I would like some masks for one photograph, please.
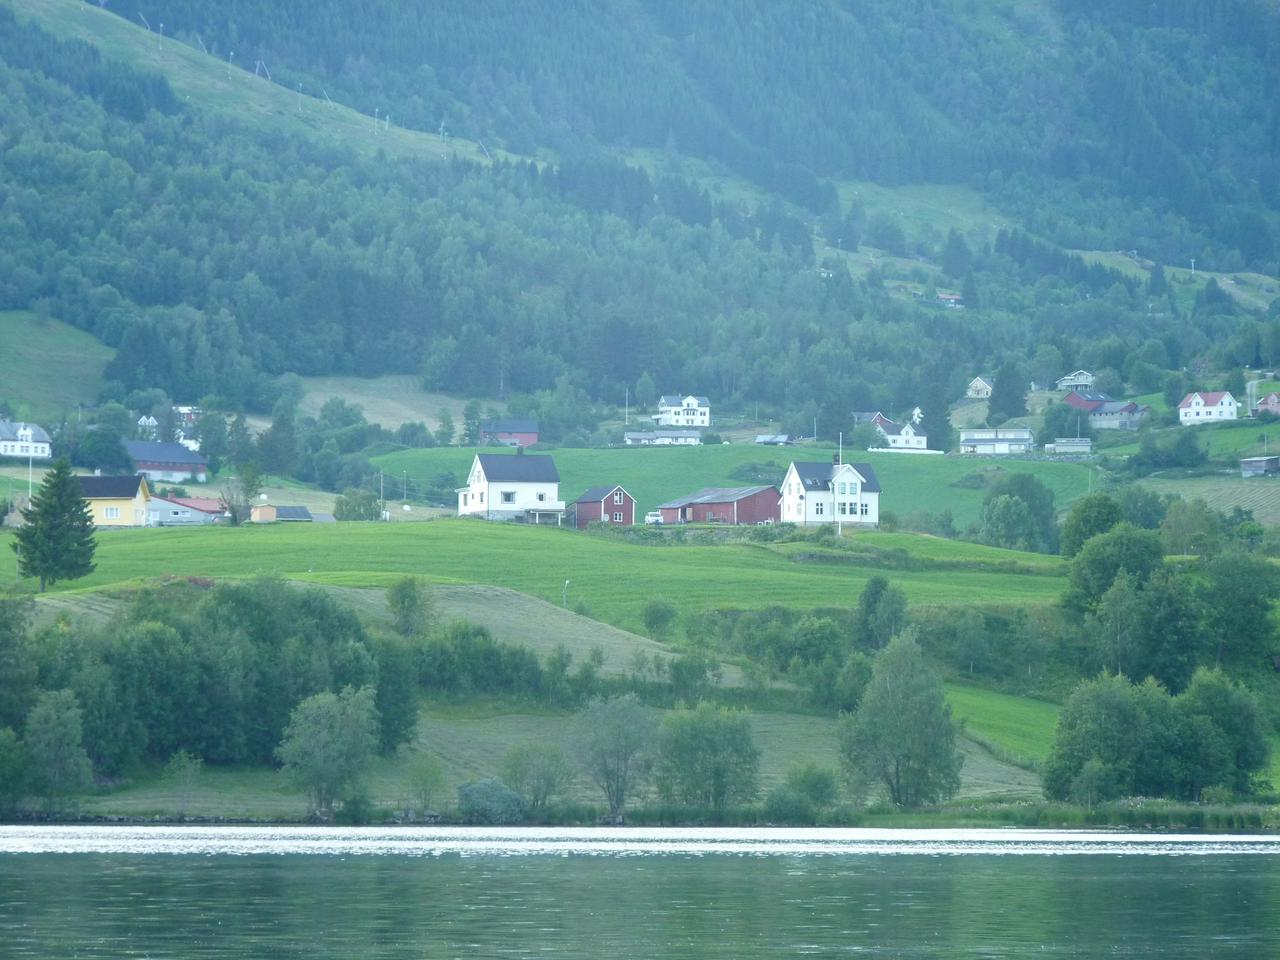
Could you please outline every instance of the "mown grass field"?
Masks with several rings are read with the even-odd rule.
[[[437,808],[454,806],[457,786],[470,780],[500,775],[504,757],[513,746],[532,743],[556,743],[569,751],[576,719],[572,713],[528,706],[479,701],[458,705],[430,704],[422,711],[415,747],[439,757],[444,775],[443,786],[432,802]],[[306,809],[306,798],[274,771],[263,768],[208,768],[203,772],[188,802],[188,816],[251,818],[302,818]],[[751,715],[753,738],[761,752],[760,799],[797,763],[812,761],[834,770],[839,766],[835,720],[790,714],[758,712]],[[1041,795],[1037,775],[999,760],[967,738],[958,743],[964,758],[960,799],[990,797],[1035,799]],[[85,812],[135,816],[174,816],[179,802],[175,789],[155,772],[121,787],[89,798],[81,805]],[[404,753],[377,759],[369,783],[370,796],[379,806],[404,807],[410,798],[408,766]],[[602,806],[599,792],[587,779],[579,777],[568,793],[571,799]],[[653,792],[642,789],[633,804],[654,800]]]
[[[386,375],[372,378],[348,376],[318,376],[301,378],[305,393],[298,409],[303,415],[317,416],[325,402],[335,396],[360,407],[368,421],[392,430],[407,422],[424,422],[432,431],[438,427],[441,411],[448,410],[456,426],[461,429],[466,400],[441,394],[422,391],[420,377],[406,375]],[[503,406],[499,401],[481,401],[484,409]]]
[[[37,422],[49,428],[66,413],[74,420],[78,403],[94,404],[103,383],[103,370],[116,352],[83,331],[53,319],[42,320],[29,311],[0,311],[0,343],[5,359],[4,375],[0,380],[0,398],[11,406],[17,419]]]
[[[1202,499],[1216,509],[1227,512],[1236,507],[1252,510],[1256,520],[1266,525],[1280,523],[1280,480],[1273,478],[1243,478],[1237,475],[1178,478],[1153,476],[1142,479],[1139,483],[1159,493],[1177,495],[1187,500]]]
[[[643,447],[599,449],[562,448],[549,451],[561,476],[561,495],[568,503],[593,485],[620,483],[636,497],[638,514],[653,509],[659,504],[703,487],[780,483],[791,460],[829,461],[836,448],[826,444],[782,448],[743,444],[690,447]],[[1089,490],[1092,466],[1051,461],[949,456],[919,456],[845,451],[845,461],[870,463],[882,485],[881,509],[903,516],[921,512],[937,513],[949,509],[960,526],[978,521],[986,489],[954,485],[973,473],[1024,472],[1039,477],[1055,494],[1055,503],[1061,510]],[[375,458],[374,464],[396,480],[406,475],[411,483],[427,484],[442,473],[450,472],[463,483],[476,453],[507,453],[497,448],[449,447],[402,451]]]
[[[1038,763],[1046,759],[1050,752],[1060,706],[1048,702],[1005,694],[966,684],[950,683],[947,687],[947,698],[955,717],[963,722],[966,732],[1023,762]]]
[[[684,614],[722,607],[753,609],[774,603],[797,607],[852,606],[868,578],[884,571],[880,565],[797,563],[767,545],[651,546],[622,543],[559,529],[490,524],[469,520],[445,520],[418,524],[332,524],[103,531],[98,537],[97,570],[82,580],[56,585],[56,591],[102,588],[170,575],[220,578],[266,575],[352,587],[382,587],[408,573],[446,584],[490,584],[516,590],[559,605],[566,579],[570,607],[583,600],[595,618],[640,633],[642,606],[651,598],[666,598]],[[972,569],[887,571],[913,605],[1042,604],[1055,602],[1064,587],[1061,578],[1011,573],[979,560]],[[16,557],[6,543],[0,544],[0,583],[16,579]],[[1013,560],[1028,556],[1010,551]]]

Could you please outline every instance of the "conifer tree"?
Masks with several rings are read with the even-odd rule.
[[[18,554],[19,571],[23,576],[39,577],[41,593],[49,584],[84,576],[96,569],[93,559],[96,546],[92,516],[77,479],[72,473],[68,459],[60,458],[45,476],[31,502],[22,512],[23,526],[19,528],[13,547]]]

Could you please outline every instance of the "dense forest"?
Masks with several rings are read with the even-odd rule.
[[[1195,251],[1206,268],[1276,270],[1277,15],[1260,4],[1164,4],[1158,23],[1144,9],[1065,2],[1002,15],[950,3],[758,5],[733,15],[659,2],[586,8],[376,4],[358,17],[336,3],[203,5],[157,0],[144,16],[221,59],[269,61],[277,82],[394,114],[397,123],[485,139],[540,159],[489,163],[368,156],[179,100],[163,76],[103,58],[92,46],[56,39],[0,7],[0,309],[33,309],[71,322],[119,349],[109,393],[159,388],[181,402],[219,394],[235,406],[270,409],[280,374],[419,372],[429,388],[488,397],[550,390],[616,403],[637,381],[762,404],[794,426],[819,418],[822,434],[845,427],[851,409],[937,407],[974,373],[1010,363],[1031,380],[1081,364],[1111,372],[1111,381],[1157,390],[1201,357],[1221,368],[1280,361],[1280,308],[1253,315],[1212,283],[1190,309],[1158,267],[1146,282],[1060,251],[1062,247],[1139,249],[1159,265]],[[991,236],[903,229],[893,213],[838,196],[833,181],[853,177],[973,185],[1027,227]],[[757,200],[714,200],[690,158],[714,163],[759,185]],[[841,254],[863,244],[897,258],[861,277]],[[937,285],[965,290],[966,311],[947,310],[931,302]],[[656,160],[644,168],[617,148],[654,147]],[[924,295],[905,297],[894,281],[911,281]],[[110,8],[137,22],[136,3]]]

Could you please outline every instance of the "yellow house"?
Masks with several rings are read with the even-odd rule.
[[[78,479],[91,512],[95,527],[139,527],[148,525],[148,506],[151,496],[145,477],[139,476],[79,476]]]

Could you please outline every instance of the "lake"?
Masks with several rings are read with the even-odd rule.
[[[1272,837],[1147,835],[1003,830],[717,830],[569,829],[0,826],[0,958],[231,957],[322,958],[580,957],[739,958],[804,956],[909,958],[994,957],[1280,957],[1280,840]]]

